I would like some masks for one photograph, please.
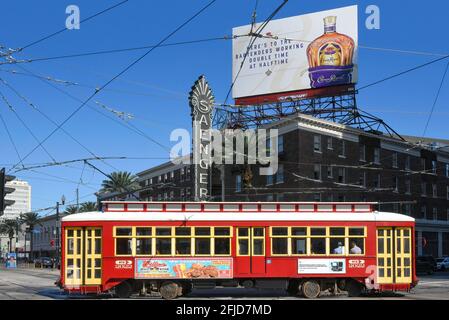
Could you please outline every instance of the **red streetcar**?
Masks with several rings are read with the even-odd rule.
[[[414,219],[405,215],[373,210],[374,203],[334,203],[286,202],[280,203],[254,202],[103,202],[104,212],[92,212],[69,215],[62,219],[62,259],[60,287],[67,291],[85,294],[111,292],[122,299],[134,293],[159,292],[163,298],[170,299],[187,294],[194,288],[236,287],[283,288],[293,295],[301,294],[308,298],[316,298],[324,290],[345,290],[351,296],[358,296],[364,291],[408,291],[417,284],[414,259]]]

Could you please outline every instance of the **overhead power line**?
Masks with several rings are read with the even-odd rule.
[[[426,123],[422,136],[423,137],[425,137],[426,131],[427,133],[428,126],[432,117],[433,112],[439,98],[442,87],[444,83],[449,66],[449,61],[446,65],[441,81],[436,95],[432,106]]]
[[[155,49],[162,44],[176,33],[186,25],[192,21],[204,11],[218,0],[211,0],[207,5],[202,8],[192,16],[170,33],[166,36],[157,44],[131,63],[111,79],[95,91],[78,107],[63,121],[54,130],[26,155],[23,158],[23,160],[27,159],[32,153],[50,138],[54,134],[66,123],[74,116],[95,96],[102,90],[110,84],[116,79],[125,73],[135,65],[145,58],[149,54]],[[10,170],[14,169],[17,165],[17,164],[11,169]]]
[[[92,158],[86,158],[69,160],[43,164],[27,166],[25,166],[22,168],[16,170],[15,173],[23,171],[46,167],[59,166],[69,164],[71,163],[82,162],[89,160],[89,161],[96,160],[115,159],[113,160],[122,159],[126,159],[126,157],[94,157]]]
[[[58,124],[33,103],[19,92],[10,84],[4,80],[5,79],[0,78],[0,82],[13,92],[21,99],[50,122],[57,127],[59,125]],[[76,143],[84,149],[90,154],[100,160],[107,165],[114,169],[116,168],[107,163],[103,160],[99,158],[96,154],[83,144],[66,130],[63,128],[61,128],[61,131],[74,141]],[[57,163],[56,159],[53,163]],[[52,86],[54,86],[55,85],[48,83]]]
[[[11,60],[0,62],[0,65],[5,64],[9,64],[28,63],[44,61],[64,59],[81,57],[97,55],[118,53],[125,52],[136,51],[153,48],[157,45],[148,45],[146,46],[124,48],[105,50],[94,51],[71,54],[62,55],[49,57],[45,57],[25,59],[19,60]],[[158,47],[165,47],[185,45],[192,44],[208,42],[222,40],[229,40],[233,38],[230,36],[224,36],[220,37],[215,37],[195,40],[191,40],[171,43],[163,44]]]
[[[25,122],[19,115],[11,104],[8,100],[3,94],[4,93],[0,92],[0,96],[3,101],[5,104],[21,123],[26,129],[34,139],[37,143],[39,143],[39,139],[37,137],[30,128]],[[47,149],[42,145],[41,146],[42,150],[49,156],[52,161],[56,162],[55,158],[51,155]]]
[[[229,97],[243,67],[249,52],[251,48],[257,39],[257,38],[262,37],[261,33],[263,30],[273,18],[282,8],[289,0],[283,0],[283,3],[277,7],[263,23],[253,32],[253,29],[255,25],[255,15],[256,15],[255,11],[257,8],[257,1],[256,6],[254,10],[253,17],[253,21],[251,27],[250,33],[243,36],[249,36],[251,37],[245,53],[239,68],[232,82],[228,91],[225,99],[224,104],[226,104]]]
[[[0,112],[0,119],[3,124],[4,127],[6,131],[10,141],[13,146],[14,149],[16,153],[20,163],[22,164],[22,167],[24,167],[23,161],[18,150],[17,146],[14,141],[6,123],[6,122]]]
[[[370,87],[384,82],[403,75],[412,72],[438,62],[446,59],[449,58],[449,55],[448,55],[443,56],[443,57],[432,60],[428,62],[406,70],[392,75],[380,80],[374,82],[363,86],[358,88],[359,91]]]
[[[22,158],[25,160],[38,148],[46,141],[52,136],[65,124],[72,118],[94,97],[102,90],[110,84],[116,79],[122,75],[143,59],[155,49],[166,41],[185,26],[193,20],[214,3],[218,0],[211,0],[207,5],[202,8],[192,16],[171,32],[160,41],[152,48],[147,51],[142,55],[127,66],[121,71],[111,79],[95,91],[78,107],[63,121],[45,138],[36,146]],[[11,169],[10,170],[14,169],[17,165],[17,164]]]
[[[87,104],[87,107],[93,111],[106,118],[141,136],[164,149],[169,152],[170,148],[162,144],[156,140],[147,135],[147,134],[130,123],[126,121],[121,121],[109,115],[97,110],[97,108],[90,104]],[[83,103],[83,100],[75,96],[64,90],[58,86],[54,85],[54,83],[46,81],[41,76],[37,75],[29,70],[24,68],[23,66],[17,66],[21,69],[29,73],[53,88],[58,91],[72,99],[80,103]],[[90,154],[94,155],[91,151]]]
[[[28,44],[18,49],[19,52],[30,47],[39,43],[55,36],[69,29],[65,28],[64,28],[60,30],[43,37]],[[80,20],[80,23],[86,22],[109,11],[122,5],[129,1],[130,0],[124,0],[99,12],[95,13],[95,14],[84,19]]]

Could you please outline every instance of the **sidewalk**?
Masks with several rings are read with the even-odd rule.
[[[14,269],[7,269],[4,264],[0,264],[0,270],[4,270],[13,271],[15,270],[20,271],[29,271],[41,273],[46,274],[55,274],[55,275],[60,273],[60,270],[58,269],[44,268],[35,268],[33,264],[20,264]]]

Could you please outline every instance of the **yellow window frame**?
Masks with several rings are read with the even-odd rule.
[[[114,248],[114,254],[115,256],[126,257],[130,257],[135,256],[135,249],[136,245],[135,240],[136,231],[135,226],[114,226],[113,228]],[[131,238],[131,254],[117,254],[117,244],[116,239],[118,239],[119,238]],[[131,230],[131,235],[117,235],[117,229],[121,229],[122,228],[130,228]]]
[[[270,227],[270,236],[271,250],[270,254],[273,256],[334,256],[332,255],[341,256],[362,256],[366,254],[366,241],[367,231],[366,226],[356,226],[352,227],[344,226],[275,226]],[[273,238],[287,238],[287,254],[281,254],[273,253]],[[325,238],[325,254],[311,254],[311,244],[313,238]],[[330,242],[331,238],[344,238],[344,243],[345,249],[343,254],[335,254],[331,253]],[[362,254],[349,254],[349,240],[352,238],[363,239],[363,250]],[[307,249],[305,254],[296,254],[292,252],[292,239],[305,239],[306,243]],[[273,228],[287,228],[287,235],[273,235]],[[292,235],[292,228],[306,228],[306,235]],[[325,235],[311,235],[311,228],[325,228]],[[344,228],[344,235],[330,235],[330,228]],[[363,229],[363,235],[349,235],[349,229]]]
[[[236,255],[239,256],[250,256],[251,252],[251,248],[250,237],[251,227],[237,227],[236,234],[236,248],[237,250]],[[248,253],[246,254],[240,254],[240,247],[239,240],[241,239],[246,240],[248,244]],[[248,229],[248,232],[246,236],[240,236],[239,234],[239,230],[242,229]]]
[[[251,255],[254,256],[265,256],[265,249],[266,251],[265,242],[265,227],[251,227],[251,236],[252,240],[251,247]],[[262,244],[263,244],[262,250],[262,254],[255,254],[254,251],[254,240],[263,240]],[[254,233],[254,229],[256,229],[257,228],[262,229],[263,231],[263,235],[261,236],[255,236]]]

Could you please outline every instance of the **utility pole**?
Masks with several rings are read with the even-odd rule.
[[[80,212],[79,211],[79,188],[76,188],[76,213]]]
[[[56,229],[55,227],[56,237],[56,261],[55,259],[56,266],[57,266],[60,260],[60,225],[59,221],[60,216],[59,207],[60,205],[59,200],[56,204]],[[65,203],[65,198],[64,194],[61,198],[61,204],[64,205]]]
[[[15,247],[16,257],[16,261],[18,261],[18,250],[19,234],[19,217],[16,217],[16,240]]]

